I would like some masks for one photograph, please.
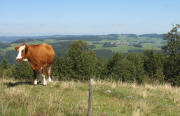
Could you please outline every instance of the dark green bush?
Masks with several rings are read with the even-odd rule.
[[[33,77],[33,72],[31,67],[30,66],[28,62],[21,62],[19,63],[18,63],[12,66],[12,74],[15,79],[23,79],[32,80],[34,76]]]

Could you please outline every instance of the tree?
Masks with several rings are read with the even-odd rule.
[[[162,71],[163,69],[165,60],[165,56],[162,54],[158,52],[156,52],[152,50],[148,50],[144,51],[144,69],[146,73],[147,74],[152,78],[156,77],[153,75],[156,75],[157,71],[161,69]]]
[[[165,80],[169,82],[173,85],[180,85],[180,34],[178,30],[180,27],[180,25],[177,24],[168,32],[169,33],[164,35],[164,39],[166,39],[168,43],[163,48],[164,51],[167,55],[167,60],[164,67],[165,79]]]
[[[167,40],[168,44],[167,42],[167,45],[164,46],[163,49],[166,54],[172,57],[176,58],[176,55],[179,54],[180,54],[180,33],[178,33],[178,28],[179,30],[180,26],[179,24],[177,24],[170,30],[171,31],[167,33],[169,34],[164,34],[164,39]]]
[[[142,83],[144,79],[144,66],[143,55],[139,53],[132,53],[128,55],[127,58],[130,62],[130,69],[132,74],[132,78],[133,78],[135,82]]]
[[[29,80],[33,79],[32,76],[33,78],[33,73],[32,69],[29,64],[28,62],[22,62],[18,63],[12,66],[12,74],[15,79],[25,79]]]
[[[76,79],[86,80],[95,75],[96,73],[96,56],[94,52],[89,49],[89,46],[87,42],[80,40],[76,41],[75,41],[70,44],[67,52],[65,58],[67,64],[66,67],[69,72],[70,76]]]
[[[95,66],[96,72],[95,71],[96,78],[98,78],[105,79],[106,77],[105,73],[106,75],[105,71],[106,72],[105,64],[105,60],[101,57],[97,57],[96,62],[95,60],[96,64],[96,68]]]
[[[0,64],[1,68],[6,69],[8,69],[10,66],[7,59],[5,58],[3,58],[1,62],[1,66]]]
[[[132,74],[130,68],[130,63],[124,55],[120,53],[116,53],[108,60],[107,65],[107,75],[108,77],[116,80],[120,80],[124,82],[125,81],[129,82],[133,82],[135,80],[132,78]]]
[[[171,83],[173,85],[180,85],[180,55],[177,55],[176,57],[176,61],[174,58],[170,57],[169,56],[165,64],[164,69],[165,79],[166,81]]]
[[[0,77],[3,77],[4,79],[4,76],[9,76],[10,72],[11,71],[8,71],[10,67],[10,66],[7,59],[3,58],[0,65]],[[8,72],[9,72],[9,73],[8,74]]]
[[[68,80],[69,75],[68,77],[69,72],[68,74],[67,64],[66,61],[64,57],[63,58],[60,52],[56,55],[55,59],[52,69],[53,73],[52,71],[52,75],[58,77],[59,80],[63,79],[64,80]]]

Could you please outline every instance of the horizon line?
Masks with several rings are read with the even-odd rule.
[[[7,34],[0,34],[0,36],[23,36],[21,37],[26,36],[89,36],[104,35],[114,35],[112,34],[117,35],[126,35],[131,34],[138,35],[151,34],[155,34],[162,35],[166,33],[143,33],[139,34],[135,33],[109,33],[105,34],[107,33],[103,34],[42,34],[38,33],[26,34],[15,34],[9,33]]]

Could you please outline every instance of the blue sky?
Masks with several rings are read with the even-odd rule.
[[[119,33],[117,34],[132,33],[138,34],[147,33],[166,33],[172,28],[172,24],[180,24],[180,0],[0,0],[0,35],[31,35],[62,34],[64,35],[69,34],[104,34]]]

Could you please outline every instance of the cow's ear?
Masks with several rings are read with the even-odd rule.
[[[28,47],[25,43],[25,53],[26,55],[28,51]]]
[[[16,48],[15,46],[15,50],[18,51],[19,47],[18,45]]]

